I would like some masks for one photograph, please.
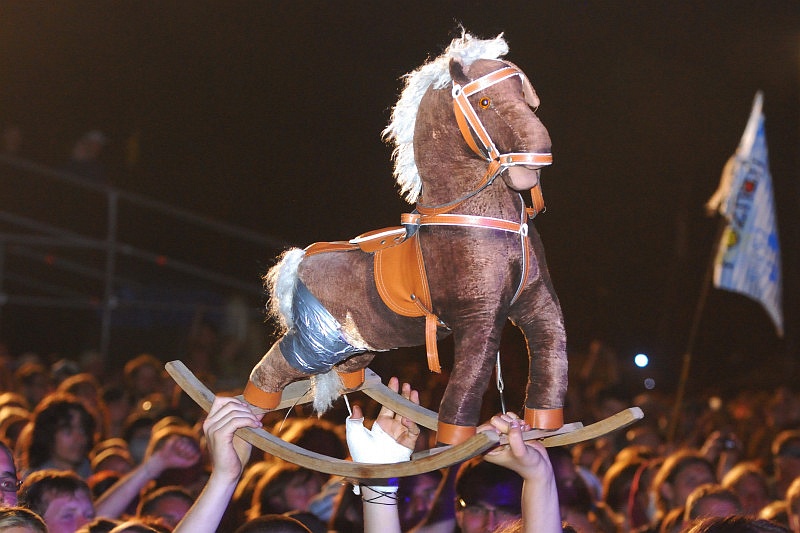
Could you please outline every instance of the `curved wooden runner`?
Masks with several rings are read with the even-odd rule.
[[[368,464],[338,459],[310,451],[285,441],[262,429],[241,428],[236,435],[258,448],[275,456],[303,467],[329,474],[333,474],[356,480],[376,480],[413,475],[443,468],[465,461],[480,454],[501,442],[497,434],[482,431],[461,444],[439,448],[416,454],[408,462],[385,464]],[[597,437],[628,425],[643,417],[642,411],[637,407],[632,407],[604,420],[586,427],[579,424],[569,424],[555,432],[530,431],[524,434],[525,439],[541,439],[545,446],[561,446]],[[379,375],[367,369],[367,378],[359,390],[396,412],[413,420],[417,423],[435,431],[437,417],[436,413],[410,402],[381,383]],[[166,370],[181,388],[205,411],[209,411],[215,396],[182,362],[177,360],[166,363]],[[284,390],[279,409],[311,401],[310,388],[307,380],[293,383]]]

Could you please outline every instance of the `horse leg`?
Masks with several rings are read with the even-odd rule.
[[[458,444],[475,434],[480,415],[483,396],[488,386],[494,366],[494,359],[498,349],[505,318],[499,315],[493,318],[493,323],[486,324],[473,322],[454,327],[454,350],[456,355],[452,371],[440,405],[437,433],[437,442],[444,444]]]
[[[260,409],[272,410],[280,403],[282,392],[285,386],[292,382],[310,376],[289,364],[281,352],[280,347],[280,341],[274,343],[270,349],[253,369],[244,390],[243,397],[249,403]]]
[[[543,248],[537,232],[531,224],[532,230],[529,235],[532,242],[535,258],[538,263],[539,275],[532,279],[510,311],[509,317],[514,324],[522,330],[527,342],[529,358],[529,375],[525,400],[525,421],[535,429],[557,429],[563,425],[563,404],[567,386],[567,372],[568,368],[566,344],[566,336],[562,311],[546,267]]]
[[[360,386],[365,381],[365,369],[376,355],[372,352],[366,352],[351,357],[334,367],[337,372],[345,389],[354,389]]]

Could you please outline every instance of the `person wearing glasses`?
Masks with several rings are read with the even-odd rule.
[[[5,443],[0,440],[0,507],[12,507],[17,505],[18,501],[17,495],[22,481],[18,480],[16,468],[12,453]]]

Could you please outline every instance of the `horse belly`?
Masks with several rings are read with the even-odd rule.
[[[372,255],[356,250],[352,251],[319,253],[305,258],[299,268],[298,277],[342,327],[343,332],[355,346],[365,347],[369,351],[382,351],[404,346],[412,346],[424,343],[424,318],[412,318],[400,316],[389,309],[383,302],[375,286]]]

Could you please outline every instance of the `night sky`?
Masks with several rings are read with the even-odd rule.
[[[703,213],[703,205],[716,188],[722,166],[738,145],[756,90],[764,90],[767,138],[782,241],[786,338],[780,342],[761,307],[740,296],[711,291],[696,346],[696,371],[750,372],[772,358],[787,375],[796,375],[800,245],[798,217],[800,122],[800,2],[787,1],[547,1],[503,2],[348,2],[21,2],[0,2],[0,120],[19,123],[25,132],[24,156],[58,167],[67,159],[73,140],[89,129],[101,129],[111,139],[103,159],[113,182],[120,187],[300,246],[319,240],[339,240],[398,222],[400,213],[411,209],[398,196],[391,174],[390,149],[379,138],[401,85],[399,77],[441,51],[463,26],[484,38],[504,32],[512,50],[507,57],[526,71],[542,101],[538,113],[553,138],[554,165],[543,172],[543,189],[548,210],[535,220],[546,246],[549,266],[564,310],[571,349],[580,351],[594,338],[604,339],[624,357],[646,350],[669,381],[683,352],[718,222]],[[201,261],[254,282],[277,250],[247,254],[168,233],[149,245],[168,251],[171,239],[195,246]],[[135,165],[125,165],[125,144],[133,134],[139,139],[140,154]]]

